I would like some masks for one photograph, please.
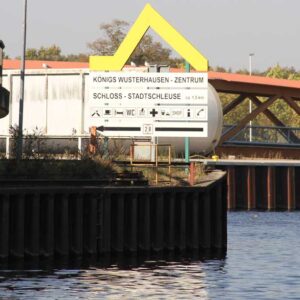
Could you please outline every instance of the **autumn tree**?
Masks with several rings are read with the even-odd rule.
[[[177,67],[183,63],[183,59],[173,58],[171,56],[172,51],[170,49],[166,48],[159,42],[154,40],[152,36],[148,34],[146,34],[133,53],[127,63],[133,62],[137,65],[144,65],[145,62],[159,64],[166,64]],[[100,25],[100,29],[102,36],[98,39],[93,42],[88,44],[88,48],[91,49],[94,55],[99,55],[103,56],[108,55],[113,55],[116,51],[125,37],[128,31],[129,23],[125,21],[121,20],[115,20],[110,23],[105,23]]]

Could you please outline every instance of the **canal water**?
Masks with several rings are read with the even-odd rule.
[[[0,271],[0,299],[143,299],[270,299],[300,299],[300,212],[229,212],[228,217],[228,250],[225,260],[209,259],[202,261],[185,259],[179,262],[171,261],[162,261],[158,262],[148,261],[138,266],[128,267],[109,266],[105,267],[92,267],[84,269],[73,268],[42,270],[20,271],[4,270]]]

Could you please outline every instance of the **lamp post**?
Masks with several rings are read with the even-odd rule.
[[[23,28],[23,39],[22,56],[21,61],[20,82],[20,94],[19,111],[18,136],[17,143],[16,156],[17,160],[22,158],[23,146],[23,119],[24,101],[24,97],[25,75],[25,64],[26,56],[25,58],[26,52],[26,45],[27,23],[27,0],[24,0],[24,7]]]
[[[252,76],[252,57],[256,54],[252,53],[249,53],[249,75]],[[250,125],[249,132],[249,141],[252,142],[252,121],[250,121],[249,124]],[[252,102],[253,101],[249,100],[249,114],[253,113],[252,112]]]

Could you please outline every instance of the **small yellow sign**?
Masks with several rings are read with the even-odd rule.
[[[208,72],[208,60],[188,41],[169,24],[150,4],[147,4],[136,21],[119,47],[114,56],[90,56],[89,64],[90,70],[97,71],[120,71],[123,67],[147,31],[150,27],[163,39],[197,71]]]

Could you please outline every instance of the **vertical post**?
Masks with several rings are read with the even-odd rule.
[[[158,183],[158,146],[155,142],[155,181],[157,185]]]
[[[155,161],[156,169],[158,166],[158,146],[159,145],[155,144]]]
[[[112,226],[111,217],[111,206],[112,194],[110,193],[105,192],[103,196],[103,205],[102,226],[102,236],[103,236],[100,248],[100,252],[103,253],[107,253],[111,251],[111,240],[112,236],[111,235],[111,224]]]
[[[189,208],[189,213],[191,217],[191,227],[187,230],[192,232],[190,232],[190,237],[188,243],[188,248],[193,249],[191,250],[199,249],[199,242],[200,234],[199,225],[200,221],[199,219],[200,215],[199,208],[199,193],[195,191],[192,195],[191,200],[191,205]]]
[[[69,224],[71,224],[73,230],[71,230],[70,235],[70,252],[74,255],[75,255],[79,256],[83,254],[83,215],[84,217],[83,208],[84,196],[81,194],[73,194],[70,196],[71,202],[70,200],[69,216],[70,220]]]
[[[233,166],[229,166],[227,169],[227,206],[229,210],[233,210],[236,209],[236,188],[235,171],[235,167]]]
[[[109,138],[105,136],[103,142],[103,146],[104,158],[108,158],[109,156],[109,148],[108,146]]]
[[[8,135],[6,138],[6,158],[9,159],[10,153],[10,146],[9,148],[10,144],[9,146],[10,142],[10,139]]]
[[[195,162],[191,162],[190,164],[190,168],[189,181],[190,185],[193,186],[195,182]]]
[[[13,76],[10,72],[8,75],[8,83],[9,85],[8,90],[10,91],[9,102],[9,128],[13,125],[12,120],[12,113],[13,109],[12,100],[13,82]]]
[[[10,255],[14,257],[18,257],[20,258],[24,257],[24,237],[25,231],[24,222],[24,218],[25,204],[24,206],[25,199],[25,195],[23,194],[19,194],[13,197],[10,197],[11,212],[12,212],[10,216],[11,220],[9,226],[11,226],[9,238],[10,238],[9,242],[10,246]]]
[[[85,124],[84,125],[85,113],[85,88],[86,90],[85,81],[85,76],[84,72],[81,71],[80,73],[81,79],[81,117],[80,126],[81,134],[84,134],[84,130]]]
[[[20,80],[21,80],[20,84],[20,88],[19,119],[19,130],[17,144],[17,151],[16,155],[17,159],[21,159],[22,158],[23,144],[22,146],[23,134],[23,120],[24,100],[24,96],[25,76],[25,64],[26,56],[25,58],[26,52],[26,43],[27,23],[27,0],[24,0],[24,10],[23,31],[23,43],[22,56],[21,69]]]
[[[151,137],[151,147],[150,145],[151,153],[151,162],[155,162],[155,149],[154,145],[156,145],[156,139],[155,137]]]
[[[78,137],[78,154],[81,154],[82,150],[82,137],[80,137],[82,136]]]
[[[48,109],[49,105],[48,100],[48,93],[49,87],[48,89],[49,84],[48,79],[48,65],[46,64],[44,64],[43,67],[45,70],[45,92],[44,90],[45,94],[46,109],[45,118],[45,134],[48,134]]]
[[[5,47],[4,42],[3,44],[2,40],[0,40],[0,90],[2,86],[2,72],[3,66],[2,68],[3,64],[3,50]]]
[[[5,194],[0,197],[0,257],[1,259],[6,258],[9,256],[9,249],[10,227],[9,229],[10,219],[9,215],[10,207],[10,203],[9,194]]]
[[[154,194],[151,200],[152,204],[155,208],[153,216],[153,226],[151,226],[151,230],[153,230],[153,236],[151,233],[152,239],[152,250],[155,252],[159,252],[163,250],[164,246],[164,210],[163,212],[165,199],[164,198],[164,193],[157,193],[155,194]]]
[[[43,199],[40,203],[41,207],[41,220],[42,220],[40,229],[41,237],[41,254],[44,256],[49,257],[53,256],[54,252],[55,242],[54,236],[55,228],[56,215],[54,210],[55,196],[54,194],[50,194],[45,195]]]
[[[134,144],[131,144],[130,147],[130,164],[132,165],[133,164],[134,150]]]
[[[97,252],[97,218],[98,200],[97,195],[92,193],[87,195],[83,198],[83,204],[86,208],[85,209],[87,213],[88,218],[84,221],[85,223],[84,227],[85,225],[86,234],[84,234],[83,241],[83,252],[91,256],[96,254]],[[82,218],[85,218],[84,214]]]
[[[139,205],[138,203],[138,208],[140,216],[140,218],[138,218],[138,232],[139,236],[138,241],[139,245],[139,249],[146,252],[150,251],[151,243],[151,217],[150,196],[149,192],[144,191],[146,192],[142,194],[141,194],[138,199]]]
[[[268,167],[267,178],[267,192],[268,206],[268,210],[274,210],[275,208],[276,203],[275,178],[275,168],[270,166]]]
[[[138,237],[137,239],[138,232],[137,228],[138,216],[138,206],[137,204],[138,198],[136,193],[134,193],[126,195],[125,204],[125,236],[124,247],[125,245],[125,251],[133,252],[137,252],[137,245]]]
[[[189,163],[189,159],[190,151],[189,149],[190,143],[189,137],[185,137],[185,162],[188,163]],[[189,73],[190,71],[190,65],[186,60],[185,65],[185,72]]]
[[[89,151],[90,154],[95,154],[96,152],[97,134],[97,130],[95,126],[94,126],[90,128],[90,134],[91,134],[90,136]]]
[[[254,55],[254,53],[249,53],[249,75],[252,76],[252,58]],[[249,129],[249,141],[252,142],[252,121],[250,121],[249,124],[250,128]],[[250,98],[249,100],[249,114],[253,113],[252,112],[252,102]]]
[[[247,194],[248,210],[255,209],[256,207],[256,195],[255,176],[255,167],[252,167],[248,166],[247,169]]]
[[[202,208],[200,211],[201,216],[200,217],[201,222],[200,225],[201,234],[200,235],[200,245],[202,249],[209,249],[211,248],[212,228],[213,221],[212,220],[212,201],[209,191],[206,191],[201,197]]]
[[[295,167],[288,167],[287,170],[287,190],[288,206],[288,210],[290,211],[295,210],[296,206],[295,187]]]
[[[25,212],[26,210],[24,221],[26,225],[25,227],[24,250],[25,254],[32,257],[38,257],[40,253],[40,241],[39,236],[40,238],[40,199],[41,195],[37,193],[25,199]]]
[[[171,145],[169,145],[168,148],[168,153],[169,157],[168,164],[168,170],[169,179],[170,183],[172,179],[171,178]]]
[[[119,194],[115,194],[115,198],[114,200],[115,204],[113,212],[113,220],[114,224],[112,224],[112,247],[113,251],[118,252],[123,252],[124,248],[124,220],[125,216],[124,209],[124,199],[125,195],[121,193],[117,193]]]

